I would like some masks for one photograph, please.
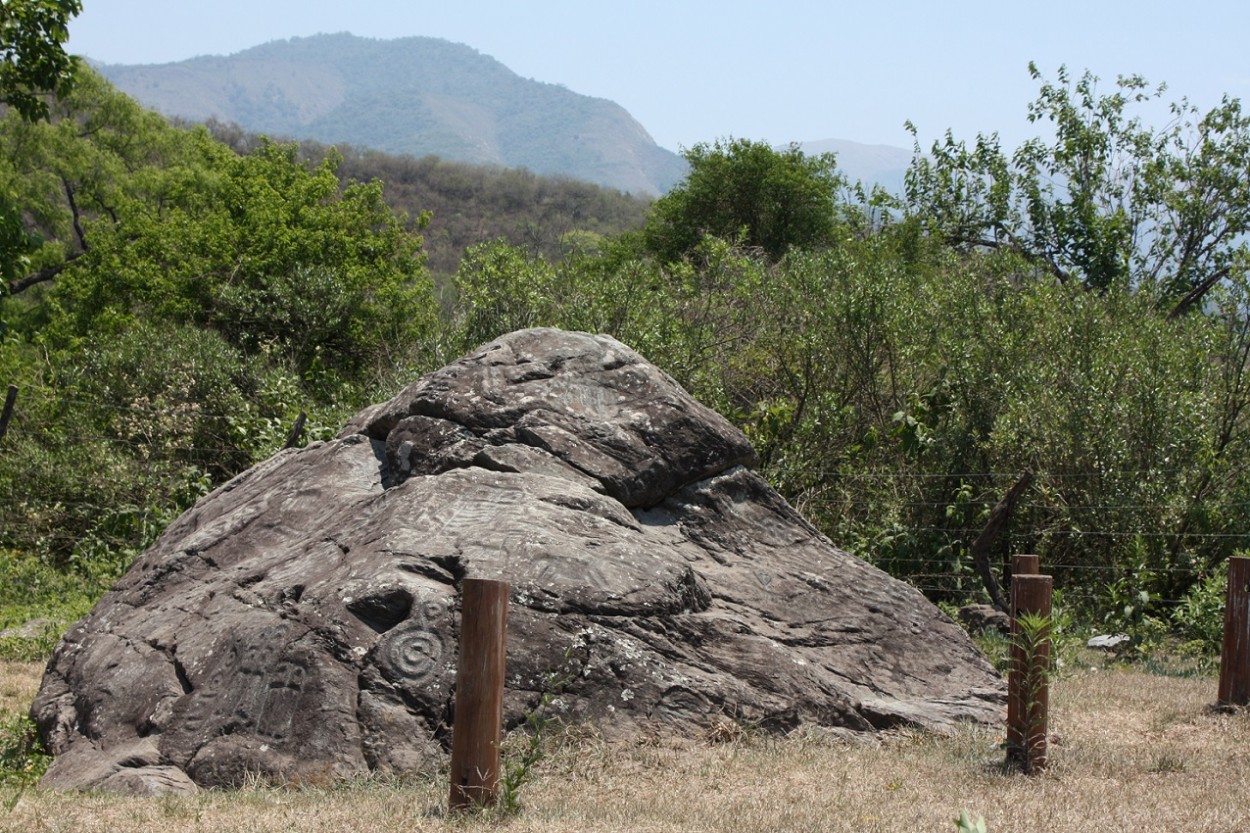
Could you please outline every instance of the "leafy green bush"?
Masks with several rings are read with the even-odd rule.
[[[643,237],[649,251],[668,263],[689,255],[707,234],[735,241],[762,251],[769,259],[778,260],[791,249],[808,249],[826,245],[833,235],[839,206],[838,191],[846,182],[837,171],[833,154],[807,156],[795,146],[781,152],[760,141],[732,139],[694,145],[683,153],[690,169],[685,179],[654,203]]]
[[[1228,586],[1228,561],[1222,561],[1192,587],[1172,614],[1172,621],[1179,635],[1186,640],[1186,648],[1192,652],[1210,657],[1218,657],[1222,649]]]
[[[24,715],[13,715],[0,720],[0,786],[17,787],[19,791],[35,785],[45,772],[52,758],[44,749],[34,723]]]

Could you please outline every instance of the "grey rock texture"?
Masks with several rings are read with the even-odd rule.
[[[971,633],[981,633],[987,631],[994,631],[1002,635],[1009,635],[1011,628],[1011,620],[1007,613],[998,610],[991,605],[983,604],[970,604],[962,607],[958,610],[958,618]]]
[[[750,469],[755,454],[744,436],[633,351],[609,337],[531,329],[505,336],[355,416],[337,440],[283,452],[225,484],[182,516],[58,645],[31,712],[55,757],[43,785],[155,792],[237,784],[249,774],[312,783],[374,771],[413,771],[441,763],[448,743],[457,650],[457,587],[463,577],[501,578],[511,582],[506,720],[512,726],[537,702],[548,672],[564,666],[573,676],[555,703],[569,721],[590,721],[610,736],[638,730],[695,733],[728,715],[778,732],[809,724],[858,733],[903,724],[943,730],[959,720],[998,721],[1004,700],[1002,682],[958,627],[914,590],[831,545]]]

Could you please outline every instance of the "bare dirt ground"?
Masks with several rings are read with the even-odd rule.
[[[955,831],[953,819],[964,809],[985,819],[989,831],[1098,831],[1213,831],[1235,833],[1250,830],[1250,713],[1212,713],[1216,680],[1161,677],[1125,668],[1084,669],[1052,684],[1052,731],[1056,736],[1048,772],[1034,777],[1004,772],[996,732],[970,729],[950,738],[901,731],[875,742],[854,744],[801,735],[773,739],[727,724],[703,737],[680,740],[643,739],[627,744],[606,744],[587,731],[569,731],[549,743],[547,756],[521,794],[523,812],[506,820],[487,813],[449,819],[446,815],[446,781],[437,774],[405,783],[370,781],[337,786],[288,788],[260,785],[233,792],[205,792],[193,797],[136,798],[26,791],[8,811],[0,804],[0,831],[148,831],[158,833],[254,831],[340,833],[375,831],[542,831],[734,831],[738,833],[789,831]],[[38,684],[39,666],[0,663],[0,718],[26,708]],[[14,799],[14,790],[0,793],[0,803]]]

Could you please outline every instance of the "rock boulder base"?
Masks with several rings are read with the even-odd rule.
[[[532,329],[505,336],[355,416],[337,440],[283,452],[223,485],[180,518],[57,647],[31,712],[55,758],[43,782],[53,788],[100,788],[152,793],[237,784],[251,775],[315,783],[374,771],[409,772],[441,763],[448,745],[457,651],[457,591],[462,577],[500,578],[512,583],[505,721],[514,726],[538,700],[545,677],[559,667],[572,674],[557,702],[567,720],[591,722],[609,736],[639,730],[693,734],[728,716],[777,732],[808,725],[858,733],[904,724],[942,730],[961,720],[1000,720],[1003,684],[960,629],[916,591],[832,546],[750,469],[755,454],[744,436],[634,352],[610,337]]]

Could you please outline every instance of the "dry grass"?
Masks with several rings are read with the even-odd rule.
[[[37,692],[44,666],[33,663],[24,663],[4,661],[0,660],[0,717],[26,711]]]
[[[1059,736],[1050,771],[1036,778],[1004,773],[993,733],[969,730],[951,739],[903,732],[877,745],[855,745],[805,737],[775,739],[721,732],[723,743],[654,741],[611,745],[582,737],[553,749],[523,793],[524,813],[503,823],[511,831],[768,831],[954,831],[953,819],[963,807],[986,818],[989,831],[1216,831],[1226,833],[1250,829],[1250,714],[1210,714],[1205,708],[1214,699],[1215,681],[1155,677],[1133,670],[1089,670],[1055,684],[1052,690],[1052,730]],[[368,782],[331,789],[279,789],[260,786],[232,793],[210,792],[188,798],[141,799],[44,793],[26,794],[8,814],[0,807],[0,831],[263,831],[335,833],[374,831],[494,830],[501,822],[491,817],[444,818],[446,783],[431,779],[405,785]],[[34,692],[31,685],[10,686],[8,679],[29,677],[6,666],[0,709]]]

